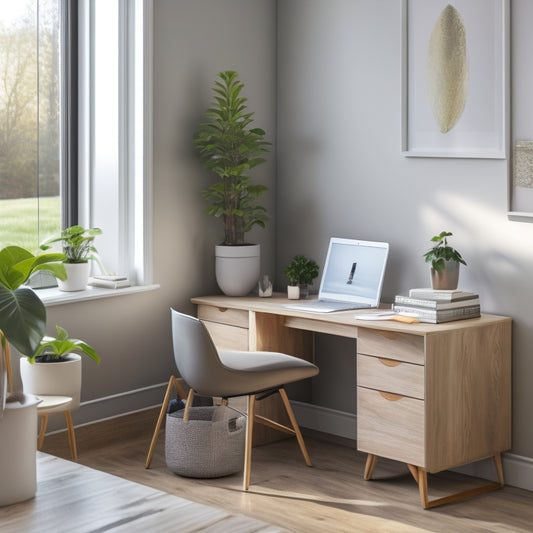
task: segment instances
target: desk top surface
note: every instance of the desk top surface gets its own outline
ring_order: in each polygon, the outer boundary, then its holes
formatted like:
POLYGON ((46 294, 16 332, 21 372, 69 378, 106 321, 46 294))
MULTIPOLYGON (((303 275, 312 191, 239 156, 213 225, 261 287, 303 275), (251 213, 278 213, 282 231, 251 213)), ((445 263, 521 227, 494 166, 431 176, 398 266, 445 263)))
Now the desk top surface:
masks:
MULTIPOLYGON (((233 297, 222 295, 214 295, 191 298, 192 303, 200 305, 208 305, 223 309, 237 309, 262 313, 266 313, 321 323, 327 323, 409 333, 417 335, 425 335, 466 328, 479 327, 505 322, 511 322, 511 318, 497 315, 482 314, 479 318, 468 319, 436 324, 424 323, 416 323, 408 324, 391 320, 360 320, 354 317, 362 314, 376 312, 376 309, 360 309, 327 313, 308 312, 290 309, 285 306, 295 301, 289 301, 284 293, 274 293, 272 297, 265 298, 256 296, 233 297)), ((382 304, 379 309, 390 309, 390 304, 382 304)))

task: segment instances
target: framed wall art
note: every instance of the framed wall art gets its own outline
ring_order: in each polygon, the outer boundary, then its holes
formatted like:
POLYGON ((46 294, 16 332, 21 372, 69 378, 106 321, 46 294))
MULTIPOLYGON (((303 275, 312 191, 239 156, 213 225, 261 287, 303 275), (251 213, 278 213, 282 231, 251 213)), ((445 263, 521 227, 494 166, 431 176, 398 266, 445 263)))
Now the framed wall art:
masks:
POLYGON ((403 76, 402 151, 407 156, 434 157, 507 158, 509 127, 509 0, 403 0, 403 76))

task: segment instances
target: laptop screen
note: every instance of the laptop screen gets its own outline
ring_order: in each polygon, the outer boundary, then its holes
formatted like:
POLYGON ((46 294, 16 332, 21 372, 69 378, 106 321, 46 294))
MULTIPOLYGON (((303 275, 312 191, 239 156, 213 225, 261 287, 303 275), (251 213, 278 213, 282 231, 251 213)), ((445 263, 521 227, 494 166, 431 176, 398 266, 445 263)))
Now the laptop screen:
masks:
POLYGON ((336 238, 331 237, 319 291, 319 299, 333 300, 347 302, 359 302, 375 307, 379 304, 389 248, 389 243, 364 241, 336 238))

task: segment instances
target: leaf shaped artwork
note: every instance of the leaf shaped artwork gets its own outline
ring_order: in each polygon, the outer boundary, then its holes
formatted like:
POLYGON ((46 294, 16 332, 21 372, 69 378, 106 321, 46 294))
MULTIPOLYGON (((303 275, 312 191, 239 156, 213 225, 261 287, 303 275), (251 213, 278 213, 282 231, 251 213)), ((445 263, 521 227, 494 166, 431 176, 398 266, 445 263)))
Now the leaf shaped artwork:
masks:
POLYGON ((432 32, 429 43, 427 62, 427 79, 429 100, 437 125, 442 133, 447 133, 457 124, 463 112, 466 103, 468 88, 468 68, 466 38, 466 32, 461 15, 452 5, 448 4, 441 13, 432 32))

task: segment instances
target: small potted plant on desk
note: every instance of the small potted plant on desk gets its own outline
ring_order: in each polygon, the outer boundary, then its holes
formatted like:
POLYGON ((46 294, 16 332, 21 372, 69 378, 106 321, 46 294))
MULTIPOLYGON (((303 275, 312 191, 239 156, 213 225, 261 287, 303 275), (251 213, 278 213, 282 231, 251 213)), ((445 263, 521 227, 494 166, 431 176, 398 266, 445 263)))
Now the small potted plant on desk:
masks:
POLYGON ((88 282, 90 266, 89 260, 95 260, 100 264, 100 260, 96 249, 93 244, 95 237, 103 232, 98 228, 86 229, 78 225, 74 225, 61 231, 60 235, 46 239, 40 246, 41 251, 50 249, 50 245, 57 242, 61 242, 65 256, 64 264, 67 275, 67 280, 62 280, 58 277, 58 285, 60 290, 65 291, 76 291, 85 290, 88 282))
POLYGON ((308 258, 303 255, 296 255, 284 270, 285 275, 289 278, 289 284, 287 290, 289 299, 308 298, 308 286, 312 284, 313 280, 318 276, 319 268, 316 262, 312 259, 308 258))
POLYGON ((432 288, 435 290, 454 290, 458 287, 459 271, 460 264, 466 265, 467 264, 458 251, 448 245, 447 238, 454 235, 450 232, 443 231, 439 234, 432 237, 431 241, 437 243, 434 247, 424 254, 426 263, 431 263, 431 274, 432 288))

